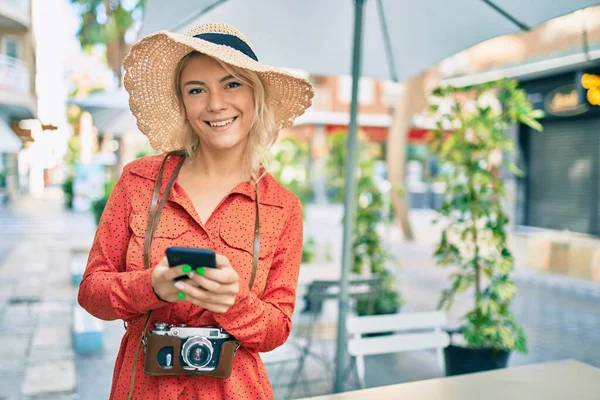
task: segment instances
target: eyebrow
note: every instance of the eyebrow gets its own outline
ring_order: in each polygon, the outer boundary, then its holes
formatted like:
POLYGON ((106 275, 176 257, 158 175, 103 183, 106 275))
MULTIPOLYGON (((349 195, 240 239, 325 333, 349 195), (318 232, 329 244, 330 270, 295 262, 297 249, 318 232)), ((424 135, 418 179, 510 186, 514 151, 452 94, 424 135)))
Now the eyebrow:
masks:
MULTIPOLYGON (((191 85, 199 85, 206 86, 206 84, 204 82, 196 80, 191 80, 187 82, 182 86, 191 85)), ((228 80, 236 78, 232 75, 227 75, 229 76, 226 76, 219 81, 219 83, 222 83, 228 80)))

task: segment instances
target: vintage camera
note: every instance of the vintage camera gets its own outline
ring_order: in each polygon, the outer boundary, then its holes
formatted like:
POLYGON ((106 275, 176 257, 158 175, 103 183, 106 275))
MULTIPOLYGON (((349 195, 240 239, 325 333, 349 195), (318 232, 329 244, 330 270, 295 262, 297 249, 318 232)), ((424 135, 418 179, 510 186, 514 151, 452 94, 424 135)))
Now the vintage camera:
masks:
MULTIPOLYGON (((155 329, 150 332, 156 335, 179 337, 181 344, 181 353, 180 362, 183 369, 190 371, 211 371, 215 370, 218 364, 222 346, 226 341, 234 339, 231 335, 226 332, 220 327, 187 327, 184 325, 170 325, 166 323, 160 322, 155 324, 155 329)), ((173 364, 174 350, 172 346, 166 346, 159 349, 157 356, 158 364, 164 369, 173 369, 173 364)))

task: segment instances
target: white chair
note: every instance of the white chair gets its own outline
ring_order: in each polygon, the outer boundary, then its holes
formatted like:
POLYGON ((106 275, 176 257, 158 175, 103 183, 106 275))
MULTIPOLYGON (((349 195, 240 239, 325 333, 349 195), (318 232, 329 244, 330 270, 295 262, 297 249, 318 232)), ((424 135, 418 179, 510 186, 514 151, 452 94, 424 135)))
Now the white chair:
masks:
POLYGON ((450 337, 442 328, 446 323, 446 315, 442 312, 415 312, 396 314, 358 317, 354 316, 347 318, 347 332, 350 336, 347 345, 348 352, 355 362, 357 377, 361 388, 365 388, 365 368, 364 357, 370 355, 386 354, 409 351, 436 349, 438 361, 443 371, 444 367, 443 349, 449 345, 450 337), (362 337, 363 334, 394 332, 390 335, 371 337, 362 337))

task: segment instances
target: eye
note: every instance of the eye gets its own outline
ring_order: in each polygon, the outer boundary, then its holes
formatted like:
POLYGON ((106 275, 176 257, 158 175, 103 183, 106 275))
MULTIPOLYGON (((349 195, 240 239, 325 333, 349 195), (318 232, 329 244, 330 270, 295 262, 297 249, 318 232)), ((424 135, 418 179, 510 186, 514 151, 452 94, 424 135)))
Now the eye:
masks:
POLYGON ((199 88, 193 88, 188 91, 188 94, 195 95, 199 94, 203 92, 203 89, 199 88))
POLYGON ((226 88, 236 88, 241 86, 242 84, 238 82, 234 81, 233 82, 229 82, 226 86, 226 88))

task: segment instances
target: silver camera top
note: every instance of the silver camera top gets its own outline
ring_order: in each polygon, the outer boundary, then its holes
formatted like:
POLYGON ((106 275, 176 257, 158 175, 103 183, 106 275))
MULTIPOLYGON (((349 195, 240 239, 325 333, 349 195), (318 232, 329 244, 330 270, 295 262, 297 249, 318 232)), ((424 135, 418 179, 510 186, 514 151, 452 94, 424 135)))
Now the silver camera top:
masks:
POLYGON ((205 337, 209 339, 231 339, 232 337, 220 327, 214 327, 210 326, 202 327, 188 327, 184 324, 176 325, 172 325, 162 322, 155 323, 155 329, 150 332, 158 335, 173 336, 183 339, 195 336, 205 337))

